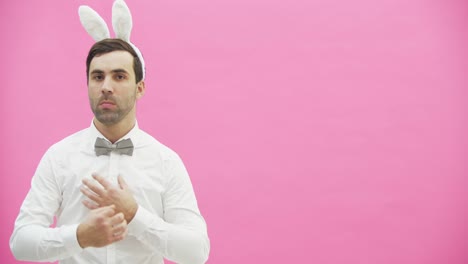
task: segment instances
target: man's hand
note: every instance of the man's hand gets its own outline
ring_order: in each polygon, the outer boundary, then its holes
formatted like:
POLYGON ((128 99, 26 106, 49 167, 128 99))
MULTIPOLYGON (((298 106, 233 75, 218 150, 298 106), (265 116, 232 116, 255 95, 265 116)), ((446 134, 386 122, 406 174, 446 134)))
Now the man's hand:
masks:
POLYGON ((138 206, 129 188, 129 187, 121 176, 118 177, 119 186, 115 186, 99 175, 93 174, 92 176, 97 182, 87 179, 83 179, 84 186, 81 187, 81 192, 92 201, 84 200, 83 203, 88 209, 94 209, 106 206, 113 205, 115 206, 115 211, 123 213, 128 224, 132 220, 136 213, 138 206))
POLYGON ((90 212, 83 222, 77 227, 77 238, 79 243, 82 248, 91 247, 102 247, 121 240, 124 239, 127 234, 127 223, 122 212, 116 214, 115 210, 115 206, 107 206, 92 210, 90 212))

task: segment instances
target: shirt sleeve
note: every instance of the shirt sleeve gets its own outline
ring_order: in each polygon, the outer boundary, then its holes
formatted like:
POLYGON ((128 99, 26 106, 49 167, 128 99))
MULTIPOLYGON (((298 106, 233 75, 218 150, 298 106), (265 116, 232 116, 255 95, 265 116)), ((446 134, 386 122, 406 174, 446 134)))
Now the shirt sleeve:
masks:
POLYGON ((77 225, 66 225, 55 228, 50 227, 53 223, 53 219, 60 205, 62 198, 60 188, 56 181, 51 156, 52 149, 49 149, 40 162, 31 182, 31 187, 20 209, 20 211, 15 223, 14 229, 10 239, 10 247, 12 252, 16 259, 27 261, 47 261, 51 262, 67 258, 82 251, 77 240, 76 233, 77 225))
POLYGON ((202 264, 206 262, 208 258, 210 247, 206 224, 198 208, 196 199, 192 185, 188 174, 180 158, 178 159, 164 161, 164 171, 165 175, 168 179, 166 189, 162 196, 163 200, 164 215, 161 219, 161 217, 140 206, 139 207, 136 214, 128 226, 130 235, 134 236, 148 246, 162 253, 165 258, 171 261, 181 264, 202 264))

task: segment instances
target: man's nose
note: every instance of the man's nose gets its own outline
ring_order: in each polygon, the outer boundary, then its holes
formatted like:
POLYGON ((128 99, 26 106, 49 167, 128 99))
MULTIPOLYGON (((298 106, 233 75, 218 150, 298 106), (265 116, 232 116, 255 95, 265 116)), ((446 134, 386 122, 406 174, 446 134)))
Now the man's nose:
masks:
POLYGON ((102 93, 112 93, 113 91, 113 86, 112 79, 109 77, 105 77, 105 79, 103 81, 101 88, 102 93))

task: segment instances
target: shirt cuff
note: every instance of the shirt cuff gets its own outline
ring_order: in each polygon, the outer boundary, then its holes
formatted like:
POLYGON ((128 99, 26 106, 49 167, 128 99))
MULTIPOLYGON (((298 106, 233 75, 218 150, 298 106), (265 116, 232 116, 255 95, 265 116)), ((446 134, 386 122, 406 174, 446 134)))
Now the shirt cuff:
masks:
POLYGON ((74 255, 82 251, 83 250, 79 244, 76 232, 77 232, 78 224, 74 225, 64 226, 61 227, 61 233, 60 231, 63 241, 64 245, 69 255, 74 255))
POLYGON ((128 225, 128 234, 137 237, 139 236, 152 225, 154 224, 159 227, 163 227, 166 224, 162 218, 161 218, 157 215, 151 213, 151 212, 139 205, 136 213, 134 217, 128 225))

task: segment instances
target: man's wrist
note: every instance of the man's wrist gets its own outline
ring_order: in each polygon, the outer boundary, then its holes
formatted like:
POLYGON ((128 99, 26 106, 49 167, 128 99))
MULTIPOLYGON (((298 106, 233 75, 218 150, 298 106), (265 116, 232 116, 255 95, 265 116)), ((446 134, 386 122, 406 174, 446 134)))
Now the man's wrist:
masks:
POLYGON ((89 246, 86 240, 85 231, 84 232, 85 226, 84 228, 83 224, 79 224, 76 230, 76 234, 78 243, 81 248, 83 249, 89 246))
POLYGON ((126 218, 127 224, 131 222, 135 216, 138 210, 139 205, 136 203, 135 202, 134 206, 131 207, 128 213, 127 215, 126 213, 126 218))

